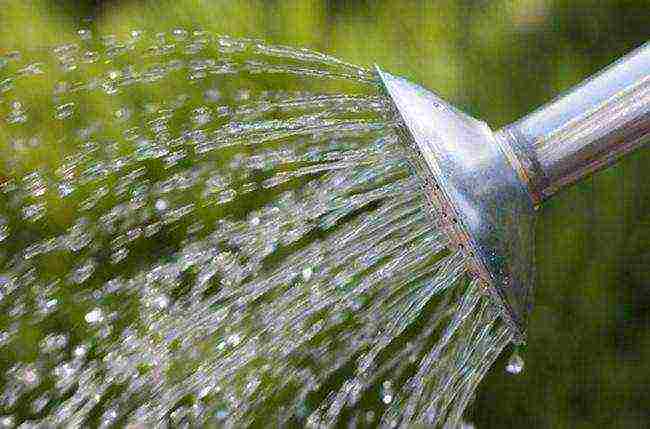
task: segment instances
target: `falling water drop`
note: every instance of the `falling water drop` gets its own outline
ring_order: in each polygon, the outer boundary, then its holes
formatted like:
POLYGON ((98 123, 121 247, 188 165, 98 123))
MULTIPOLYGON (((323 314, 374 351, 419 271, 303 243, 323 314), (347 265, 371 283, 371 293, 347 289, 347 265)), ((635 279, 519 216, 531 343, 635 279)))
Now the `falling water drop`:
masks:
POLYGON ((158 199, 155 203, 155 207, 157 211, 161 212, 165 211, 168 207, 168 204, 166 200, 162 199, 158 199))
POLYGON ((393 394, 393 388, 391 380, 387 380, 382 383, 381 390, 381 398, 383 403, 387 405, 391 403, 393 399, 394 395, 393 394))
POLYGON ((92 32, 88 29, 79 29, 77 32, 77 33, 81 39, 86 40, 90 39, 92 36, 92 32))
POLYGON ((169 304, 169 299, 168 297, 164 295, 160 295, 154 299, 154 303, 156 307, 162 310, 163 309, 167 308, 169 304))
POLYGON ((73 352, 75 357, 80 358, 84 357, 87 353, 88 351, 88 347, 84 345, 80 345, 76 347, 73 352))
POLYGON ((60 182, 58 186, 59 194, 62 197, 66 197, 73 193, 75 189, 69 182, 60 182))
POLYGON ((13 428, 15 424, 15 420, 13 416, 9 415, 4 415, 6 416, 0 416, 0 428, 5 428, 10 429, 8 428, 13 428))
POLYGON ((216 102, 220 99, 221 95, 218 89, 214 88, 205 91, 204 96, 207 102, 216 102))
POLYGON ((180 41, 186 39, 188 35, 188 32, 185 30, 181 28, 177 28, 172 30, 172 35, 175 39, 180 41))
POLYGON ((27 121, 28 117, 25 111, 21 102, 16 101, 11 104, 12 109, 7 116, 6 121, 10 124, 23 123, 27 121))
POLYGON ((196 108, 193 112, 192 117, 193 122, 198 125, 204 125, 210 122, 212 118, 212 114, 210 109, 204 106, 196 108))
POLYGON ((96 62, 99 58, 99 54, 95 51, 86 51, 83 55, 83 61, 87 63, 92 63, 96 62))
POLYGON ((9 228, 7 224, 8 223, 6 219, 4 217, 0 216, 0 242, 4 241, 9 235, 9 228))
POLYGON ((31 408, 34 413, 40 413, 45 407, 49 401, 49 396, 46 394, 37 398, 32 402, 32 406, 31 408))
POLYGON ((37 203, 22 208, 22 212, 23 218, 29 221, 37 221, 43 218, 45 214, 45 203, 37 203))
POLYGON ((313 270, 312 267, 305 267, 302 272, 302 276, 305 281, 309 281, 311 278, 313 274, 313 270))
MULTIPOLYGON (((5 79, 0 81, 0 93, 5 92, 6 92, 12 89, 14 85, 14 82, 12 78, 7 78, 5 79)), ((0 67, 1 69, 1 64, 0 67)))
POLYGON ((524 362, 523 358, 519 354, 517 350, 511 356, 507 363, 505 370, 509 373, 515 375, 519 374, 523 371, 524 367, 524 362))
POLYGON ((24 383, 28 386, 32 387, 37 385, 39 383, 40 379, 38 372, 34 367, 28 367, 23 370, 22 378, 21 376, 21 378, 23 382, 24 383))
POLYGON ((103 319, 103 315, 102 310, 96 307, 91 311, 86 314, 85 317, 86 322, 92 325, 101 322, 103 319))
POLYGON ((115 117, 119 120, 123 121, 128 120, 131 115, 131 110, 126 107, 122 107, 114 112, 115 117))
POLYGON ((73 115, 74 111, 74 108, 75 104, 71 102, 70 103, 66 103, 58 106, 56 108, 55 118, 61 120, 66 119, 73 115))

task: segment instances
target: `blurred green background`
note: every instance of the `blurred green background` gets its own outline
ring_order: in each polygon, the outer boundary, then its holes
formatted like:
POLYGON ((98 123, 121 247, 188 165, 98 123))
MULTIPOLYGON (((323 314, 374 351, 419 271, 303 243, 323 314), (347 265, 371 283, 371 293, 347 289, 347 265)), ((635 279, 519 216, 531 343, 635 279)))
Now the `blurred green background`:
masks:
MULTIPOLYGON (((497 128, 512 121, 636 47, 650 39, 650 1, 439 0, 435 1, 386 0, 219 1, 55 0, 38 4, 0 0, 0 46, 6 49, 56 40, 80 27, 92 27, 103 33, 118 33, 133 29, 202 28, 232 35, 261 37, 271 42, 310 47, 361 65, 379 64, 388 70, 431 88, 457 106, 497 128)), ((650 170, 650 148, 644 148, 612 168, 556 196, 544 207, 537 232, 538 285, 525 355, 526 369, 520 376, 509 376, 502 370, 508 355, 502 356, 483 383, 467 415, 478 428, 523 427, 547 428, 650 427, 650 170)))

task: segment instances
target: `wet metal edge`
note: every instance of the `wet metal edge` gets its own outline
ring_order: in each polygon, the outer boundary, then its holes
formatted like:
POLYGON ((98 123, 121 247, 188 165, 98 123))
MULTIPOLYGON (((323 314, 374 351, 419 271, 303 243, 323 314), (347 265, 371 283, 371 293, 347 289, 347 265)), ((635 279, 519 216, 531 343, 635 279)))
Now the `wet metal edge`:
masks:
POLYGON ((498 140, 486 124, 461 112, 431 92, 402 78, 393 76, 376 67, 385 90, 393 101, 405 126, 404 130, 411 142, 411 162, 423 180, 426 195, 434 219, 443 221, 443 227, 456 247, 462 250, 468 261, 468 270, 483 279, 495 303, 500 309, 505 323, 509 325, 515 334, 514 342, 521 343, 525 340, 527 320, 531 309, 534 283, 534 227, 536 218, 534 202, 525 183, 509 160, 501 146, 510 144, 507 140, 498 140))

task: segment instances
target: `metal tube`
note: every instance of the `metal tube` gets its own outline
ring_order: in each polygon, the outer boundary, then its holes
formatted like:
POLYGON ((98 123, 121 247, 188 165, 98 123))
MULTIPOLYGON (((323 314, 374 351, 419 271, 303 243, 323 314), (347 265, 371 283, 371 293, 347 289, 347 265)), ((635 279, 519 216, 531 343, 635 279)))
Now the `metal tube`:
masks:
POLYGON ((538 204, 555 194, 558 190, 610 165, 622 156, 650 141, 650 42, 642 46, 595 75, 530 114, 498 131, 496 139, 508 141, 519 163, 518 170, 527 183, 534 200, 538 204))
POLYGON ((450 243, 466 256, 468 270, 482 279, 495 304, 501 309, 502 318, 516 333, 515 341, 524 342, 528 315, 532 307, 534 280, 535 207, 562 188, 612 163, 624 154, 650 141, 650 44, 647 44, 533 113, 495 133, 484 123, 468 116, 421 86, 378 69, 378 75, 401 120, 400 129, 411 165, 422 179, 423 193, 428 202, 428 210, 435 222, 440 222, 450 238, 450 243))

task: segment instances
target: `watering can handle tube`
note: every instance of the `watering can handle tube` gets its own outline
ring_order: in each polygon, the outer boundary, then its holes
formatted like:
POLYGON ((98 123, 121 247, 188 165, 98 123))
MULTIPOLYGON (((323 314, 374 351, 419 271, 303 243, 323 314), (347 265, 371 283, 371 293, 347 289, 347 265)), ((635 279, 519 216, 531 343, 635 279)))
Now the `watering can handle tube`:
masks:
POLYGON ((530 114, 498 131, 496 137, 503 142, 502 146, 510 149, 520 175, 528 185, 532 198, 539 204, 553 195, 560 189, 575 183, 590 174, 609 166, 626 154, 650 142, 650 41, 530 114))

